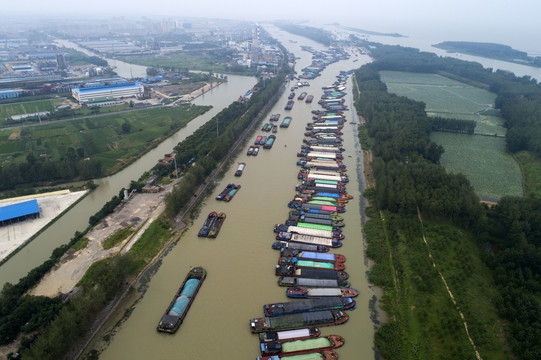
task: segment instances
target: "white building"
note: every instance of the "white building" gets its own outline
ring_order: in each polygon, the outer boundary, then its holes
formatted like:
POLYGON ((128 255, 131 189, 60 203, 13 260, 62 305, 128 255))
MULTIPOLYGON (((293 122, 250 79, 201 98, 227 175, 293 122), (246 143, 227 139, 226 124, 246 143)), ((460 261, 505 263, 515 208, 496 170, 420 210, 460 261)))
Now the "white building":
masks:
POLYGON ((81 104, 86 103, 90 100, 105 98, 112 98, 116 99, 121 98, 127 98, 131 97, 142 98, 144 93, 144 88, 142 84, 138 82, 134 84, 124 85, 119 85, 98 87, 82 88, 72 89, 72 96, 81 104))

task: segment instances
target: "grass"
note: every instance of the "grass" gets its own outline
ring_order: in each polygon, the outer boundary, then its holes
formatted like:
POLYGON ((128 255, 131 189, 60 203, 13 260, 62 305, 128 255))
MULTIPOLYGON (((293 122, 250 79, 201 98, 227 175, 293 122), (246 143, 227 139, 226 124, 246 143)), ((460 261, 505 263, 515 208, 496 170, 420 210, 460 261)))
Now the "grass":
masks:
POLYGON ((133 246, 129 252, 136 265, 133 271, 138 272, 156 256, 162 249, 164 244, 171 238, 172 234, 168 220, 163 216, 160 217, 150 224, 150 225, 140 238, 133 246))
POLYGON ((479 195, 493 199, 498 199, 506 195, 522 196, 522 178, 521 169, 511 155, 506 152, 505 145, 505 139, 506 131, 503 119, 498 116, 499 112, 493 108, 496 95, 486 90, 436 74, 413 73, 389 71, 381 71, 381 77, 391 92, 426 103, 426 110, 428 115, 476 121, 475 136, 460 134, 433 132, 431 136, 433 141, 443 146, 445 150, 440 163, 449 171, 455 173, 463 173, 470 181, 479 195))
POLYGON ((442 165, 449 171, 455 173, 462 173, 466 175, 476 191, 479 195, 498 199, 505 195, 522 196, 522 175, 519 166, 512 156, 505 151, 505 138, 435 132, 430 135, 432 140, 444 147, 445 151, 440 160, 442 165))
POLYGON ((72 244, 72 248, 74 251, 78 251, 87 247, 89 240, 87 237, 82 237, 81 239, 77 241, 73 246, 72 244))
POLYGON ((191 70, 210 71, 217 72, 224 72, 226 68, 222 61, 218 61, 209 55, 196 55, 185 53, 175 54, 161 57, 149 56, 135 56, 120 58, 119 59, 126 62, 147 66, 156 67, 188 68, 191 70))
POLYGON ((128 228, 123 228, 118 230, 118 231, 111 235, 102 243, 102 247, 106 250, 110 249, 114 247, 123 241, 133 233, 135 231, 130 227, 126 227, 128 228))
POLYGON ((96 158, 102 160, 105 172, 108 175, 125 165, 128 160, 136 158, 185 125, 191 120, 206 111, 209 107, 189 107, 168 108, 164 107, 148 109, 82 120, 75 120, 19 129, 6 130, 0 131, 0 160, 7 161, 24 158, 32 152, 36 157, 44 156, 50 161, 59 161, 66 153, 68 148, 82 148, 86 157, 96 158), (130 123, 131 129, 129 133, 124 133, 121 126, 125 122, 130 123))
MULTIPOLYGON (((475 355, 455 306, 452 302, 442 281, 428 255, 428 250, 422 239, 422 228, 418 219, 401 217, 390 213, 385 213, 383 222, 374 208, 369 208, 366 213, 370 218, 365 227, 368 243, 367 253, 376 263, 370 273, 371 280, 385 290, 382 300, 383 308, 388 313, 388 321, 381 326, 375 337, 376 346, 384 358, 400 360, 405 359, 475 359, 475 355)), ((425 221, 425 232, 435 262, 445 278, 468 323, 470 334, 482 357, 488 359, 509 359, 509 354, 501 340, 496 311, 492 303, 495 288, 489 270, 482 261, 481 248, 477 246, 473 236, 450 224, 425 221)))
POLYGON ((541 199, 541 182, 538 180, 541 179, 541 161, 530 153, 525 151, 522 151, 515 154, 515 157, 523 169, 525 175, 524 180, 524 186, 525 196, 533 196, 541 199))

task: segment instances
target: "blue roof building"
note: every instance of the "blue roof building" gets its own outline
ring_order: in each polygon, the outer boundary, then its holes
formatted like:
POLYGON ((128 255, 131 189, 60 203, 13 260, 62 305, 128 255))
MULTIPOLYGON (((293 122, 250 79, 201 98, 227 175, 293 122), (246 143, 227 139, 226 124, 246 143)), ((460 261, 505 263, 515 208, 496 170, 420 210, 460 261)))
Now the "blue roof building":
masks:
POLYGON ((40 216, 40 210, 36 199, 23 202, 2 207, 0 207, 0 226, 5 226, 10 224, 15 223, 29 219, 34 219, 40 216))

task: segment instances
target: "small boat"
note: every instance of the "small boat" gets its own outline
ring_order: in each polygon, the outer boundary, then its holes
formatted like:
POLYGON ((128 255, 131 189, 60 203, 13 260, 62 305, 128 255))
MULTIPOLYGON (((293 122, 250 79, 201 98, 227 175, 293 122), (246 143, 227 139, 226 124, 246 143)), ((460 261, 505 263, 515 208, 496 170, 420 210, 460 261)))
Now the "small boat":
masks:
POLYGON ((279 278, 278 283, 279 286, 288 287, 307 287, 330 288, 338 288, 343 287, 347 288, 351 286, 348 281, 344 280, 326 279, 310 278, 299 278, 287 276, 283 276, 279 278))
POLYGON ((255 142, 254 140, 254 145, 260 145, 261 143, 262 137, 264 136, 259 135, 258 137, 257 135, 255 142))
POLYGON ((241 185, 240 184, 236 185, 235 185, 227 195, 226 194, 223 200, 227 202, 229 202, 236 194, 241 187, 241 185))
POLYGON ((304 100, 307 94, 307 92, 302 92, 298 97, 297 99, 300 100, 304 100))
POLYGON ((345 280, 349 279, 349 274, 344 271, 340 271, 325 269, 298 268, 294 266, 288 266, 276 265, 275 274, 278 276, 301 277, 322 279, 345 280))
POLYGON ((335 335, 329 335, 329 336, 312 339, 304 340, 289 341, 284 343, 278 342, 269 342, 260 344, 262 353, 264 355, 297 355, 306 354, 315 351, 331 350, 340 347, 344 344, 344 340, 341 336, 335 335))
POLYGON ((312 352, 301 355, 285 355, 281 356, 277 355, 262 356, 258 356, 256 360, 338 360, 338 354, 333 350, 324 350, 322 351, 312 352))
POLYGON ((287 117, 286 116, 280 125, 281 128, 288 128, 292 120, 292 118, 288 116, 287 117))
POLYGON ((206 276, 206 270, 201 267, 195 267, 189 271, 180 287, 167 308, 157 327, 157 331, 161 332, 172 333, 176 332, 183 321, 199 290, 206 276))
POLYGON ((305 102, 307 103, 311 103, 313 100, 314 96, 312 95, 308 95, 306 98, 305 102))
POLYGON ((209 232, 207 237, 212 238, 216 238, 224 222, 226 217, 226 213, 219 213, 216 218, 209 232))
POLYGON ((244 169, 246 165, 244 162, 240 162, 238 167, 236 171, 235 172, 234 176, 240 177, 243 173, 244 169))
POLYGON ((276 138, 276 136, 274 135, 270 135, 267 140, 265 144, 263 146, 264 149, 271 149, 273 145, 276 138))
POLYGON ((207 237, 214 222, 216 220, 217 214, 216 212, 210 212, 208 216, 203 225, 198 233, 199 238, 200 237, 207 237))
POLYGON ((254 149, 252 156, 253 154, 253 156, 257 156, 259 152, 259 146, 255 146, 254 149))
POLYGON ((263 306, 264 315, 269 317, 278 316, 283 316, 289 314, 328 310, 351 310, 355 308, 355 302, 352 298, 336 297, 328 297, 326 298, 317 298, 304 300, 300 300, 278 303, 267 304, 263 306))
POLYGON ((277 331, 265 332, 259 333, 260 342, 264 342, 277 341, 281 342, 297 340, 302 340, 319 337, 320 333, 319 329, 315 328, 305 328, 301 329, 284 331, 277 331))
POLYGON ((289 287, 286 291, 286 295, 291 298, 308 298, 331 297, 345 297, 350 298, 358 296, 358 290, 351 288, 316 288, 302 287, 297 286, 293 287, 289 287))
POLYGON ((309 260, 300 260, 294 257, 295 258, 280 257, 277 264, 285 266, 291 265, 298 268, 315 269, 319 269, 336 270, 340 271, 345 269, 345 263, 324 262, 309 260))
POLYGON ((278 121, 280 117, 280 114, 275 114, 271 115, 271 116, 269 120, 272 121, 278 121))
POLYGON ((277 133, 277 128, 279 128, 275 125, 272 125, 272 133, 277 133))
POLYGON ((291 110, 294 104, 294 101, 293 100, 289 100, 286 105, 285 108, 285 110, 291 110))
POLYGON ((315 327, 336 325, 345 323, 349 318, 347 314, 340 310, 326 310, 324 311, 319 311, 295 314, 273 317, 254 318, 250 320, 250 327, 252 332, 257 332, 289 330, 310 327, 315 327))
POLYGON ((328 252, 329 248, 325 246, 308 244, 295 243, 283 241, 277 241, 273 243, 272 248, 278 250, 282 251, 287 250, 301 251, 324 252, 328 252))
POLYGON ((220 200, 219 201, 223 200, 226 195, 234 188, 235 184, 231 183, 229 184, 228 184, 220 194, 216 196, 216 200, 220 200))
POLYGON ((291 92, 288 97, 288 99, 293 99, 295 96, 295 92, 291 92))
POLYGON ((248 157, 249 156, 253 154, 254 148, 253 146, 249 146, 247 153, 248 157))

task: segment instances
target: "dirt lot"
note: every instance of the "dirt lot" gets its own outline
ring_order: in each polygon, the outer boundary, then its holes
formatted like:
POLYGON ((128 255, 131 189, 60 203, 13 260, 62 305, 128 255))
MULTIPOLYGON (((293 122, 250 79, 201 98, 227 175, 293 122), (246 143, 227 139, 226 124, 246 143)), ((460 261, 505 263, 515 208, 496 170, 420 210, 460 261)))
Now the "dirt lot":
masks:
POLYGON ((104 258, 123 250, 130 248, 146 229, 164 210, 164 198, 167 192, 172 189, 173 183, 160 193, 133 194, 128 201, 118 206, 114 213, 108 216, 92 230, 87 235, 89 242, 87 247, 74 253, 70 252, 66 253, 60 264, 43 278, 37 287, 33 289, 32 294, 52 297, 69 292, 82 277, 93 262, 104 258), (130 227, 136 230, 134 234, 115 247, 107 250, 103 249, 102 242, 120 229, 130 227))

